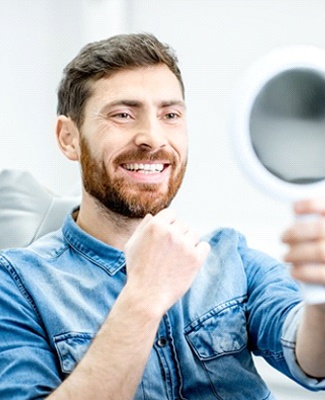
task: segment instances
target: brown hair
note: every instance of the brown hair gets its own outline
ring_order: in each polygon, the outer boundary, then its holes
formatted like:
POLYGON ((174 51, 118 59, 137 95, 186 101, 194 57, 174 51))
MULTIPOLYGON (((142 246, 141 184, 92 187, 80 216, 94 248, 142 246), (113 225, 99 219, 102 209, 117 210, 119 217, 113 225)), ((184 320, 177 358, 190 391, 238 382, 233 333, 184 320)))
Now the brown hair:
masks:
POLYGON ((70 117, 76 124, 80 128, 83 122, 83 114, 85 103, 92 93, 90 83, 103 77, 120 70, 154 65, 164 63, 174 73, 180 84, 184 96, 184 85, 178 65, 178 60, 172 48, 169 46, 158 41, 156 37, 151 34, 141 33, 143 34, 125 34, 117 35, 107 39, 91 43, 82 48, 78 55, 65 67, 63 76, 58 89, 58 104, 57 111, 59 115, 65 115, 70 117))

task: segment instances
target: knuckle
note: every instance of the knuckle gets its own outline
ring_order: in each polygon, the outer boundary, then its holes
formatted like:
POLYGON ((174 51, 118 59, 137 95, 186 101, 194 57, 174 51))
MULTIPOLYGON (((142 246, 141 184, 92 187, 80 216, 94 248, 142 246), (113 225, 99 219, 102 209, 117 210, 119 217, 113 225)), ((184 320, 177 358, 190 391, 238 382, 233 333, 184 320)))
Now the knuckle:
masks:
POLYGON ((317 258, 321 261, 325 261, 325 241, 323 240, 319 242, 317 246, 317 258))
POLYGON ((325 284, 325 267, 321 268, 320 269, 320 278, 323 284, 325 284))
POLYGON ((156 235, 160 232, 161 232, 163 228, 162 227, 162 223, 159 221, 155 219, 152 219, 149 223, 147 229, 148 227, 148 234, 151 235, 156 235))
POLYGON ((301 277, 301 272, 298 268, 294 267, 291 270, 291 276, 295 279, 299 280, 301 277))
POLYGON ((325 218, 321 218, 318 222, 317 232, 319 237, 324 238, 325 238, 325 218))

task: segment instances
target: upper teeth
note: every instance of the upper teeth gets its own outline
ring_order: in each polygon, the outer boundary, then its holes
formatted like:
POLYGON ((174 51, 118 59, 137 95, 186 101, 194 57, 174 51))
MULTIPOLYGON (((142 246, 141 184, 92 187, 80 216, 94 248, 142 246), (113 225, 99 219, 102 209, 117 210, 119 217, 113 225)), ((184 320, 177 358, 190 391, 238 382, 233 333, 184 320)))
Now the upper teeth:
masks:
POLYGON ((125 168, 129 170, 143 171, 146 172, 150 173, 153 172, 160 172, 163 170, 164 166, 163 164, 147 164, 137 163, 134 163, 130 164, 125 164, 125 168))

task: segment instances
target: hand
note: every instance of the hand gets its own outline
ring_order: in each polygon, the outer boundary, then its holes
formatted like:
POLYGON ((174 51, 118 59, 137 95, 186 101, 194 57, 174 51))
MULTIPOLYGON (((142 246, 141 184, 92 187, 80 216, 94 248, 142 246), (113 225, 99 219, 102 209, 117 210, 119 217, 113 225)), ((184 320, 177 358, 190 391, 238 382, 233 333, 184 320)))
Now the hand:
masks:
POLYGON ((164 209, 155 216, 147 215, 139 225, 125 246, 128 280, 127 285, 139 293, 148 305, 162 315, 188 290, 205 260, 210 250, 210 245, 205 242, 200 242, 199 236, 176 217, 176 213, 168 209, 164 209))
POLYGON ((315 283, 325 285, 325 198, 317 198, 319 199, 301 201, 294 203, 294 210, 297 215, 306 215, 306 218, 298 218, 296 222, 285 232, 282 238, 283 242, 290 247, 284 259, 292 264, 292 276, 297 279, 307 283, 315 283), (308 218, 308 214, 313 214, 313 217, 308 218))

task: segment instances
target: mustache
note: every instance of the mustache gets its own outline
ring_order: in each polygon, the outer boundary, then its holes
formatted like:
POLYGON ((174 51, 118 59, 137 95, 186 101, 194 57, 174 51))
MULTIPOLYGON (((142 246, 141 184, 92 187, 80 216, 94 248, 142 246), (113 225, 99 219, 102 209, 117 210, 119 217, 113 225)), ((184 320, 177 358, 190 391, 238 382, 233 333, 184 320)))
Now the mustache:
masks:
POLYGON ((128 151, 117 156, 114 162, 117 166, 118 165, 129 162, 147 162, 162 161, 160 160, 166 161, 172 165, 172 166, 176 165, 177 161, 175 154, 174 154, 162 149, 160 149, 153 151, 149 149, 142 149, 138 148, 140 149, 132 150, 128 151))

